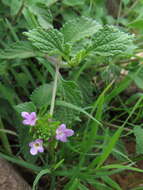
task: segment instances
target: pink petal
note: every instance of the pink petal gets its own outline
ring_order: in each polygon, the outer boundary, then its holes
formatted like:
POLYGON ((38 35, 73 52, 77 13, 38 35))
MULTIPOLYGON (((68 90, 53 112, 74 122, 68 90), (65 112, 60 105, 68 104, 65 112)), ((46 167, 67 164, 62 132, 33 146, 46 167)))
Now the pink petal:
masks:
POLYGON ((43 142, 43 140, 41 139, 36 139, 35 142, 36 143, 42 144, 43 142))
POLYGON ((33 117, 31 118, 36 118, 36 112, 31 112, 31 114, 29 114, 33 117))
POLYGON ((21 112, 21 116, 24 118, 29 118, 30 114, 27 112, 21 112))
POLYGON ((32 146, 36 143, 34 142, 30 142, 29 145, 30 147, 34 147, 32 146))
POLYGON ((44 152, 44 149, 41 145, 38 149, 39 152, 44 152))
POLYGON ((74 133, 74 131, 70 129, 66 129, 65 132, 66 136, 72 136, 74 133))
POLYGON ((60 139, 60 136, 57 134, 55 138, 58 140, 60 139))
POLYGON ((30 121, 26 119, 21 122, 25 125, 30 125, 30 121))
POLYGON ((58 129, 60 129, 62 131, 66 129, 66 125, 65 124, 61 124, 58 129))
POLYGON ((56 135, 56 139, 62 141, 63 142, 67 142, 67 139, 65 134, 60 134, 62 135, 56 135))
POLYGON ((64 135, 62 136, 61 136, 59 140, 63 142, 67 142, 67 139, 65 135, 64 135))
POLYGON ((30 150, 30 152, 32 155, 36 155, 38 152, 39 151, 35 148, 33 146, 30 150))

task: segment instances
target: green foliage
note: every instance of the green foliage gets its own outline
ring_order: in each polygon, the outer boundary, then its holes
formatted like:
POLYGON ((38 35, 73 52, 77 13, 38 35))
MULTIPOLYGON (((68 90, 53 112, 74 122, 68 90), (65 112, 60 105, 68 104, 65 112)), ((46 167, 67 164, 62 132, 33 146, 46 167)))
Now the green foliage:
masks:
POLYGON ((31 102, 27 102, 19 104, 14 107, 16 111, 20 114, 22 112, 35 112, 36 110, 36 109, 35 105, 31 102))
POLYGON ((136 138, 136 150, 137 154, 143 154, 143 131, 142 127, 138 126, 135 126, 133 132, 134 130, 134 134, 136 138))
POLYGON ((83 104, 86 105, 90 104, 92 101, 93 96, 93 92, 94 88, 93 90, 93 85, 91 81, 91 78, 87 75, 89 74, 83 74, 85 75, 81 75, 78 80, 78 84, 83 96, 83 104))
POLYGON ((78 18, 73 20, 71 20, 69 21, 64 24, 61 30, 61 31, 63 34, 66 42, 75 42, 85 38, 85 37, 89 37, 91 36, 99 30, 102 26, 94 20, 90 18, 84 17, 79 18, 81 17, 78 18))
POLYGON ((117 182, 113 180, 110 176, 123 171, 126 169, 138 172, 143 172, 143 170, 133 167, 135 161, 141 160, 142 148, 142 135, 143 131, 142 127, 143 109, 142 100, 143 94, 138 90, 142 88, 142 34, 143 4, 142 0, 136 1, 122 0, 120 6, 117 0, 112 1, 88 0, 65 0, 61 1, 55 0, 1 0, 0 5, 0 99, 0 116, 3 122, 3 126, 0 130, 1 135, 8 132, 8 139, 10 143, 2 138, 2 143, 0 156, 12 162, 29 169, 36 174, 38 172, 37 176, 33 184, 33 189, 40 188, 45 189, 56 189, 61 188, 67 190, 86 190, 90 188, 100 190, 120 190, 122 189, 117 182), (57 128, 61 123, 65 123, 67 127, 74 130, 74 135, 68 139, 67 143, 58 142, 55 138, 57 128), (29 153, 30 148, 28 143, 38 138, 44 139, 44 153, 33 156, 29 153), (36 112, 38 119, 35 126, 24 126, 22 123, 21 111, 32 112, 36 112), (127 138, 129 145, 133 143, 136 137, 136 153, 128 154, 128 147, 124 142, 127 138), (38 185, 40 179, 44 174, 49 174, 49 179, 47 184, 41 183, 38 185), (7 144, 12 150, 13 154, 17 154, 18 159, 13 155, 10 156, 6 155, 7 149, 7 144), (55 92, 55 101, 54 112, 52 115, 50 107, 53 103, 53 92, 55 92), (58 75, 57 92, 55 86, 55 72, 58 75), (59 72, 54 70, 60 66, 59 72), (135 33, 135 40, 133 35, 128 33, 135 33), (14 134, 16 138, 10 138, 14 134), (27 38, 23 35, 23 30, 27 38))
POLYGON ((105 57, 103 56, 115 56, 119 55, 121 56, 123 54, 128 53, 128 49, 132 46, 133 35, 130 35, 121 31, 117 28, 112 26, 107 26, 109 25, 105 26, 96 33, 93 38, 92 37, 93 42, 89 48, 88 51, 94 51, 95 54, 105 57))
POLYGON ((46 7, 46 5, 39 2, 39 3, 32 5, 30 3, 30 7, 29 8, 32 13, 36 16, 37 16, 37 19, 39 23, 39 25, 45 29, 47 29, 53 27, 52 25, 53 17, 50 10, 49 9, 47 5, 46 7))
POLYGON ((63 37, 62 33, 55 29, 48 29, 47 31, 42 29, 43 28, 39 28, 31 30, 29 32, 25 32, 25 34, 35 47, 37 48, 42 52, 46 54, 54 55, 56 54, 60 54, 63 50, 64 41, 64 37, 63 37))
POLYGON ((75 66, 80 64, 83 59, 87 56, 86 51, 84 48, 83 50, 81 50, 78 52, 77 53, 72 59, 71 57, 71 60, 67 63, 71 66, 75 66))
POLYGON ((42 85, 34 90, 31 95, 30 98, 33 103, 39 108, 43 106, 45 106, 49 105, 51 100, 52 94, 53 85, 52 83, 50 84, 46 84, 42 85))
POLYGON ((35 55, 34 50, 30 43, 26 41, 21 41, 19 42, 13 43, 6 48, 5 49, 3 52, 1 49, 0 55, 0 59, 14 59, 16 58, 23 59, 27 58, 36 56, 35 55))
POLYGON ((83 5, 84 4, 84 0, 79 1, 81 2, 74 0, 63 0, 63 4, 70 6, 74 6, 83 5))
POLYGON ((12 104, 13 106, 15 97, 15 91, 14 93, 13 89, 8 86, 6 86, 1 83, 0 84, 0 92, 1 92, 0 96, 1 98, 4 97, 4 99, 8 100, 10 104, 12 104))
MULTIPOLYGON (((60 81, 59 92, 59 100, 60 100, 64 101, 68 103, 71 103, 76 106, 81 106, 83 102, 82 99, 82 95, 80 90, 77 84, 73 81, 68 81, 62 80, 60 81)), ((65 123, 69 124, 73 122, 73 121, 78 119, 78 117, 79 113, 74 110, 70 109, 69 109, 65 107, 58 106, 55 115, 55 117, 62 122, 65 123)))

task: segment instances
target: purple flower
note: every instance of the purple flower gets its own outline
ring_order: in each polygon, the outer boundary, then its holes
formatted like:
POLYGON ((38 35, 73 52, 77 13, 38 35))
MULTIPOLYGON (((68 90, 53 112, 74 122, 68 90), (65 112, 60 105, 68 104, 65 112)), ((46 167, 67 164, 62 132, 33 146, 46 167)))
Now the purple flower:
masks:
POLYGON ((22 123, 25 125, 35 126, 34 125, 36 124, 37 116, 36 118, 36 113, 34 112, 29 113, 27 112, 22 112, 21 115, 24 119, 22 123))
POLYGON ((30 143, 29 142, 29 147, 32 147, 30 148, 30 152, 33 156, 34 155, 38 154, 38 152, 44 152, 43 144, 43 140, 39 139, 38 139, 34 141, 30 143))
POLYGON ((67 129, 65 124, 62 124, 57 128, 56 133, 56 139, 62 141, 63 142, 67 142, 67 137, 72 136, 74 133, 74 131, 70 129, 67 129))

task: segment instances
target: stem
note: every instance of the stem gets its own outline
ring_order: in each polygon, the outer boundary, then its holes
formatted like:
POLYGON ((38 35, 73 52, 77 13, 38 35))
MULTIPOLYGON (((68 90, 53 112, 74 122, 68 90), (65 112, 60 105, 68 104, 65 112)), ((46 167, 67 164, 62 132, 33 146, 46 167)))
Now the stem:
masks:
POLYGON ((54 64, 57 66, 55 66, 56 70, 54 81, 53 89, 51 103, 50 111, 50 115, 53 116, 54 109, 55 105, 55 101, 57 88, 57 85, 59 73, 59 66, 60 68, 59 63, 54 64))

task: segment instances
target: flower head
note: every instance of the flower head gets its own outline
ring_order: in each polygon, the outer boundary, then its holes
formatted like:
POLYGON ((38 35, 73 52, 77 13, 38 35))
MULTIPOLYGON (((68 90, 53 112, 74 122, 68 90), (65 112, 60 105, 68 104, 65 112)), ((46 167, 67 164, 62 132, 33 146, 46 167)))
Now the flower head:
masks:
POLYGON ((36 118, 36 113, 34 112, 29 113, 27 112, 22 112, 21 115, 24 119, 23 122, 24 125, 28 125, 33 126, 36 124, 37 116, 36 118))
POLYGON ((38 152, 44 152, 43 144, 43 140, 39 139, 38 139, 34 141, 30 143, 29 142, 29 147, 32 147, 30 148, 30 152, 33 156, 34 155, 38 154, 38 152))
POLYGON ((65 124, 62 124, 57 128, 56 133, 56 139, 59 140, 63 142, 67 142, 67 137, 72 136, 74 133, 75 132, 71 129, 67 129, 65 124))

